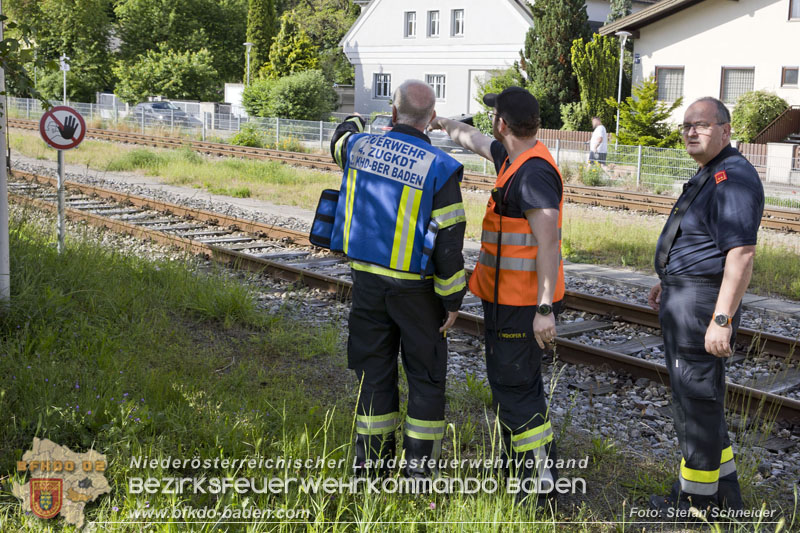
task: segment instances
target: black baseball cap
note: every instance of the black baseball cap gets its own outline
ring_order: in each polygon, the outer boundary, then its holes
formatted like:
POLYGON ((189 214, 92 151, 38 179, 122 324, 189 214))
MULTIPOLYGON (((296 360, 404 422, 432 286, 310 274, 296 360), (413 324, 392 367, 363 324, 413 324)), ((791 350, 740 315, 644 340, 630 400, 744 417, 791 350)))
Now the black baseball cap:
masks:
POLYGON ((512 124, 534 124, 539 117, 539 104, 536 98, 527 90, 521 87, 516 86, 512 86, 507 88, 498 94, 494 93, 488 93, 484 95, 483 102, 488 106, 495 108, 499 114, 503 115, 504 120, 512 124))

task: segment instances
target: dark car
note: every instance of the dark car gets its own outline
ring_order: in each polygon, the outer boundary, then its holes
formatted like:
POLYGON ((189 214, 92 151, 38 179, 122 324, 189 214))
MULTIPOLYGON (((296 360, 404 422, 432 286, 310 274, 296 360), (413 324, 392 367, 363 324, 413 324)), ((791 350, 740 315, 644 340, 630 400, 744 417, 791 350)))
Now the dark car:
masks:
MULTIPOLYGON (((447 152, 456 153, 463 152, 464 149, 451 140, 447 133, 441 130, 435 130, 426 132, 433 145, 447 152)), ((372 133, 378 133, 390 131, 393 126, 391 115, 376 115, 370 124, 372 133)), ((454 120, 462 120, 462 117, 454 118, 454 120)), ((471 120, 471 116, 468 118, 471 120)))
POLYGON ((150 125, 154 122, 158 122, 161 125, 172 125, 182 127, 198 127, 202 126, 202 122, 193 116, 188 114, 183 110, 171 102, 165 101, 159 101, 157 102, 147 102, 137 104, 131 111, 129 116, 134 120, 141 121, 143 114, 146 125, 150 125))

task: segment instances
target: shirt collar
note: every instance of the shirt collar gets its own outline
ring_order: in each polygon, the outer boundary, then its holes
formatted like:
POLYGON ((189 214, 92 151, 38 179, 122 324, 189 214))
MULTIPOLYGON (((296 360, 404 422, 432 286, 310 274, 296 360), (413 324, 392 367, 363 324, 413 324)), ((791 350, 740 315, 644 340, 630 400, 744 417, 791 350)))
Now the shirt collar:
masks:
POLYGON ((425 141, 426 143, 431 144, 431 141, 429 137, 414 127, 403 124, 395 124, 391 131, 408 135, 410 135, 425 141))
POLYGON ((712 167, 718 163, 722 160, 730 156, 739 154, 738 150, 734 148, 729 144, 728 144, 710 161, 702 168, 712 167))

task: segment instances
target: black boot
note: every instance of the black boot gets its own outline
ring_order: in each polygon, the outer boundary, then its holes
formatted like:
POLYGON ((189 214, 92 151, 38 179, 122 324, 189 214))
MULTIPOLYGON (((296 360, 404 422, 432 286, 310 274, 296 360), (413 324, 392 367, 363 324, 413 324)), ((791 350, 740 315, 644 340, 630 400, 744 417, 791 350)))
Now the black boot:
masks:
POLYGON ((395 450, 395 438, 394 434, 382 435, 365 435, 357 434, 355 445, 355 455, 353 467, 355 477, 387 477, 391 474, 390 461, 394 458, 395 450))
POLYGON ((438 476, 438 468, 435 463, 439 460, 440 450, 433 450, 436 443, 440 446, 440 441, 427 440, 417 439, 404 434, 404 439, 403 443, 405 463, 403 470, 403 475, 410 478, 433 477, 438 476))

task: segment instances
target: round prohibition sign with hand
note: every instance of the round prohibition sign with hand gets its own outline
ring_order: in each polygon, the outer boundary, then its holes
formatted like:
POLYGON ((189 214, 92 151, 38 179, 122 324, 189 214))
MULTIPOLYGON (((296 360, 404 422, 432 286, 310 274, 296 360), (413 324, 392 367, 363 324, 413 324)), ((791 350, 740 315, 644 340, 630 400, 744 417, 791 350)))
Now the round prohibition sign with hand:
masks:
POLYGON ((53 148, 60 150, 65 150, 73 148, 79 145, 85 136, 86 126, 84 119, 77 111, 70 107, 64 106, 56 106, 45 112, 40 121, 40 133, 44 141, 53 148))

